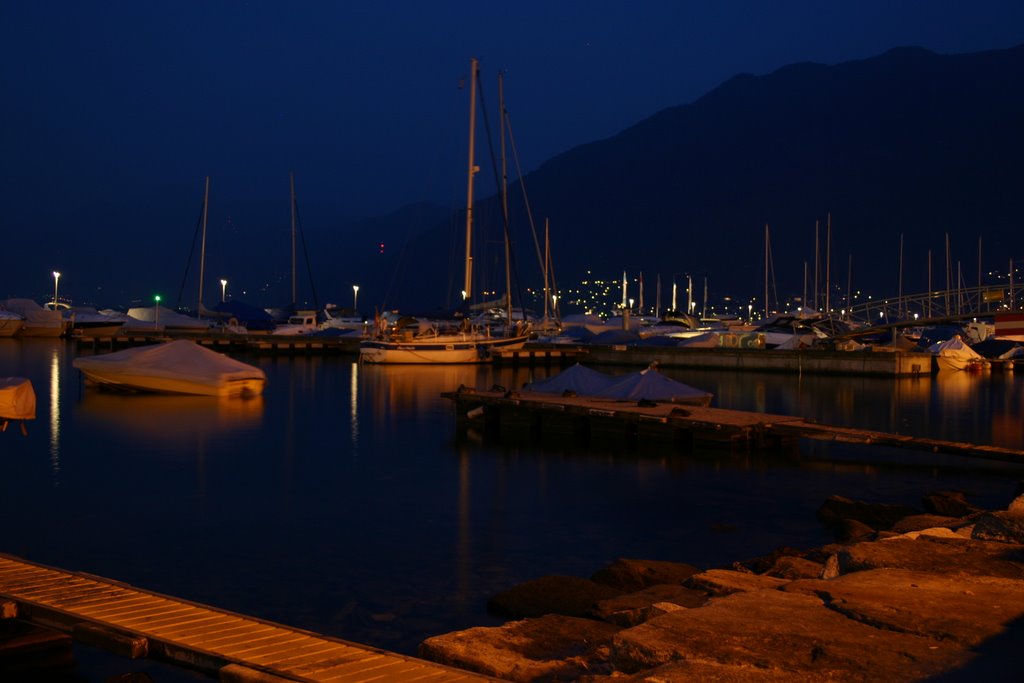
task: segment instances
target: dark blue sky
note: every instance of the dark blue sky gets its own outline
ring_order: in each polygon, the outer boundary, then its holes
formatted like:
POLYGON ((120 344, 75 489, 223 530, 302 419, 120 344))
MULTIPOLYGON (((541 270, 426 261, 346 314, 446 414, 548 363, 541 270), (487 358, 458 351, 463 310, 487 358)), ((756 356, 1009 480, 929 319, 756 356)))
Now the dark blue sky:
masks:
POLYGON ((961 2, 933 0, 666 2, 527 1, 509 4, 453 1, 303 2, 134 1, 88 2, 5 2, 0 10, 0 94, 3 171, 0 212, 5 254, 18 253, 15 265, 4 267, 0 296, 44 297, 52 285, 51 270, 63 271, 62 292, 78 300, 96 300, 98 287, 128 299, 154 287, 177 288, 196 220, 204 176, 211 175, 211 220, 245 233, 230 209, 244 204, 266 207, 246 218, 288 226, 288 171, 294 168, 305 226, 329 227, 350 219, 387 213, 408 202, 429 199, 458 206, 465 193, 466 94, 457 88, 472 55, 480 58, 485 86, 495 97, 495 73, 504 69, 506 98, 524 172, 573 146, 607 137, 665 107, 688 103, 736 73, 764 74, 799 60, 830 63, 873 56, 895 46, 919 45, 943 54, 995 49, 1024 43, 1024 4, 1018 0, 961 2), (158 283, 137 282, 142 271, 158 283), (134 258, 154 259, 141 269, 134 258))

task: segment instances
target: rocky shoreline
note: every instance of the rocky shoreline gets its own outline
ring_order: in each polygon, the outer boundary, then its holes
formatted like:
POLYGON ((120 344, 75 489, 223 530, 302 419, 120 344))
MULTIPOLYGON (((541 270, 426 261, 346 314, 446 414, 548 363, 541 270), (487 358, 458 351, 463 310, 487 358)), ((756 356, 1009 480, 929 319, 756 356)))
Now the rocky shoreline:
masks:
POLYGON ((489 611, 511 619, 502 626, 472 628, 429 638, 420 645, 419 657, 506 680, 521 682, 573 681, 630 683, 676 681, 903 681, 1018 680, 1020 648, 1024 641, 1024 496, 1022 488, 1005 510, 982 510, 972 505, 961 492, 939 492, 924 497, 921 509, 831 497, 819 508, 818 518, 835 532, 836 543, 810 550, 780 549, 767 556, 705 570, 681 563, 623 558, 587 577, 546 576, 515 587, 489 600, 489 611))

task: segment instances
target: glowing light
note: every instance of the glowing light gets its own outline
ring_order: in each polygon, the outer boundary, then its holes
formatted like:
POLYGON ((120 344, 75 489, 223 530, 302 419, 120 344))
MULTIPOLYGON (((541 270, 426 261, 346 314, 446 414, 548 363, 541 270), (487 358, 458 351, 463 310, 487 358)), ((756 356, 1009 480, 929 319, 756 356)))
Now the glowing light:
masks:
POLYGON ((57 311, 58 290, 58 285, 60 276, 61 278, 61 273, 57 271, 53 271, 54 283, 54 288, 53 309, 57 311))
POLYGON ((225 303, 226 293, 226 287, 228 283, 229 282, 225 279, 221 279, 220 282, 222 289, 222 297, 221 301, 225 303))
POLYGON ((357 301, 358 293, 359 289, 359 285, 353 285, 354 298, 353 301, 353 310, 358 312, 357 301))

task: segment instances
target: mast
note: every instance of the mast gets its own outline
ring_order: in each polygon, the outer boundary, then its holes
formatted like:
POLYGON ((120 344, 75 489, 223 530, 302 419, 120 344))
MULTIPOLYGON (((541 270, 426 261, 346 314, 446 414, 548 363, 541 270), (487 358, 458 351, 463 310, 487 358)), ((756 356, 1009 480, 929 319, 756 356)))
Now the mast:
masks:
POLYGON ((932 256, 930 248, 927 253, 928 257, 927 269, 928 277, 928 317, 931 318, 932 314, 932 256))
POLYGON ((898 293, 898 318, 903 319, 903 299, 902 295, 903 273, 903 258, 904 236, 901 232, 900 239, 899 264, 898 293))
POLYGON ((703 306, 702 309, 702 317, 706 319, 707 317, 707 311, 708 289, 708 280, 705 274, 704 281, 703 306))
POLYGON ((549 281, 549 273, 548 268, 550 260, 549 223, 549 219, 545 217, 545 247, 544 256, 543 279, 544 313, 544 323, 547 324, 549 317, 549 298, 550 294, 549 281))
POLYGON ((765 226, 765 260, 764 283, 764 311, 765 319, 769 318, 768 289, 769 253, 770 248, 769 231, 769 227, 767 223, 765 226))
POLYGON ((826 286, 825 303, 826 315, 830 315, 830 260, 831 238, 831 215, 829 211, 827 218, 826 258, 826 286))
POLYGON ((289 175, 290 181, 291 230, 291 301, 293 309, 296 305, 297 301, 296 270, 296 227, 297 223, 296 206, 295 186, 294 181, 294 172, 290 171, 289 175))
POLYGON ((661 296, 661 287, 660 272, 656 274, 656 296, 655 313, 655 317, 660 318, 661 296))
POLYGON ((622 309, 626 309, 628 305, 627 292, 627 275, 625 270, 623 271, 622 286, 622 309))
POLYGON ((469 125, 467 195, 465 241, 465 262, 463 299, 468 301, 472 296, 472 224, 474 175, 477 169, 474 163, 475 121, 476 114, 475 105, 477 76, 478 72, 478 61, 475 57, 471 59, 470 88, 470 102, 469 125))
MULTIPOLYGON (((847 304, 846 308, 849 314, 851 312, 852 304, 851 294, 852 272, 852 252, 848 256, 848 272, 847 295, 847 304)), ((849 319, 849 316, 846 318, 849 319)))
POLYGON ((643 315, 644 311, 644 284, 643 273, 641 270, 639 278, 639 287, 638 308, 637 310, 640 315, 643 315))
POLYGON ((820 311, 818 298, 819 292, 819 264, 820 256, 819 233, 819 221, 815 220, 815 262, 814 285, 814 308, 816 311, 820 311))
POLYGON ((205 177, 205 185, 202 216, 202 232, 198 299, 197 315, 201 319, 202 315, 203 285, 205 265, 205 250, 208 210, 209 176, 205 177))
POLYGON ((688 301, 688 307, 687 314, 692 315, 693 310, 694 306, 693 297, 693 292, 692 277, 687 273, 688 285, 687 289, 688 301))
POLYGON ((507 163, 505 137, 507 122, 507 113, 504 102, 503 89, 503 75, 499 70, 498 79, 500 123, 500 139, 502 186, 501 190, 503 215, 505 262, 507 334, 511 335, 513 315, 512 308, 510 239, 509 230, 509 216, 507 182, 507 163))
POLYGON ((677 285, 675 277, 675 274, 673 274, 672 291, 672 299, 671 308, 673 312, 678 313, 677 304, 677 285))

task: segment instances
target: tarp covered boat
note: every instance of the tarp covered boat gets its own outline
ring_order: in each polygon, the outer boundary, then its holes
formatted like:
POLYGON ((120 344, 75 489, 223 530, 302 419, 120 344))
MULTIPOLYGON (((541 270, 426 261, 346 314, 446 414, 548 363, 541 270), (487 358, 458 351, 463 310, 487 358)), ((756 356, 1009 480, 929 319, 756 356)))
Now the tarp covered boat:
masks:
POLYGON ((176 340, 155 345, 140 347, 103 355, 78 357, 73 362, 73 366, 81 371, 87 380, 110 387, 138 391, 230 397, 253 397, 261 394, 266 380, 265 373, 259 368, 233 359, 201 346, 190 340, 176 340))
POLYGON ((951 339, 936 343, 928 347, 928 351, 936 356, 937 363, 940 370, 971 370, 976 371, 988 366, 989 362, 964 342, 959 335, 954 335, 951 339))
POLYGON ((25 434, 24 421, 36 418, 36 396, 30 380, 22 377, 0 377, 0 431, 5 431, 10 420, 18 420, 22 422, 22 430, 25 434))
POLYGON ((607 375, 578 364, 548 379, 525 385, 524 391, 565 395, 567 391, 577 396, 627 401, 649 400, 708 406, 714 395, 664 376, 654 367, 620 376, 607 375))

